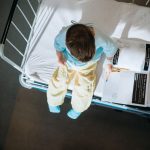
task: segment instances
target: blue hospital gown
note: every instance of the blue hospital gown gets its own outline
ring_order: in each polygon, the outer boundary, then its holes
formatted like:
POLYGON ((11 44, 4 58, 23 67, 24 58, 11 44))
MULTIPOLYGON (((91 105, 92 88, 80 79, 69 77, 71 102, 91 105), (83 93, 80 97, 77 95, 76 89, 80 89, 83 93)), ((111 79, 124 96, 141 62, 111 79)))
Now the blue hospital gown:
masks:
MULTIPOLYGON (((103 52, 105 53, 106 57, 113 57, 116 52, 118 48, 116 44, 116 43, 113 42, 111 38, 108 37, 101 32, 94 28, 95 34, 95 43, 96 49, 95 54, 91 60, 89 61, 96 62, 100 59, 100 58, 103 52)), ((60 31, 56 37, 54 42, 54 46, 57 52, 62 52, 66 60, 66 63, 70 66, 83 66, 87 64, 87 62, 82 62, 80 61, 72 55, 71 54, 67 47, 65 43, 66 38, 66 34, 67 30, 70 26, 66 27, 63 27, 61 31, 60 31)))

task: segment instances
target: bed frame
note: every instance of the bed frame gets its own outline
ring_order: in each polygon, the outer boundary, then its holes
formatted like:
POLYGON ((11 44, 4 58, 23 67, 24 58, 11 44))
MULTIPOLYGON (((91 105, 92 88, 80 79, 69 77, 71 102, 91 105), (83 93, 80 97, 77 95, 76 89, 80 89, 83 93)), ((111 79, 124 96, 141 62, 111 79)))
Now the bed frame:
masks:
MULTIPOLYGON (((23 65, 24 65, 27 53, 30 43, 31 38, 33 34, 33 30, 36 23, 36 21, 38 9, 40 6, 42 0, 34 0, 36 3, 37 7, 35 8, 34 9, 33 5, 30 0, 21 0, 23 1, 26 3, 26 11, 28 11, 32 12, 32 22, 31 20, 23 10, 19 4, 19 2, 20 0, 14 0, 10 11, 9 15, 0 43, 0 57, 6 62, 14 68, 20 72, 19 79, 21 85, 26 88, 30 89, 32 88, 45 92, 47 91, 48 85, 44 83, 37 82, 33 80, 30 79, 25 73, 23 65), (18 34, 19 34, 18 38, 23 39, 26 44, 24 50, 20 50, 16 45, 17 41, 13 43, 9 38, 8 34, 11 27, 13 27, 18 34), (29 32, 30 34, 27 36, 24 35, 21 29, 16 22, 13 21, 13 18, 15 18, 15 11, 17 10, 19 12, 22 17, 22 19, 26 22, 26 26, 28 26, 29 32), (17 58, 18 59, 22 60, 21 61, 20 66, 18 63, 14 62, 12 58, 7 56, 5 48, 8 44, 12 53, 16 52, 19 54, 17 58)), ((93 96, 92 104, 117 110, 133 113, 142 116, 150 118, 150 108, 137 107, 124 105, 120 104, 116 104, 107 102, 103 102, 100 97, 93 96)), ((66 97, 71 97, 71 91, 68 90, 66 97)), ((149 0, 146 3, 147 6, 149 2, 149 0)))

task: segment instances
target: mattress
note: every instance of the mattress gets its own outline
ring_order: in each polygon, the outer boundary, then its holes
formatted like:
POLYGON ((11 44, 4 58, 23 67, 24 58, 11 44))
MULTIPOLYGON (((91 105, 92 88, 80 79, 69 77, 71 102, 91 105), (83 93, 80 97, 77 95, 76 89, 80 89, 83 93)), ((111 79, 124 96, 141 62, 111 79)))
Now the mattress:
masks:
MULTIPOLYGON (((72 20, 82 23, 91 24, 118 42, 123 39, 134 39, 140 42, 150 42, 150 9, 132 4, 117 2, 113 0, 43 0, 38 12, 37 17, 36 23, 33 30, 33 34, 29 44, 28 51, 26 55, 26 61, 24 67, 25 72, 28 77, 33 80, 36 81, 48 84, 50 78, 55 69, 58 65, 57 61, 56 52, 54 48, 54 39, 62 27, 70 25, 72 20)), ((97 71, 97 87, 95 91, 94 95, 102 97, 102 89, 103 85, 100 81, 104 59, 103 55, 101 59, 98 63, 97 71)), ((72 83, 69 87, 69 89, 72 89, 72 83)))

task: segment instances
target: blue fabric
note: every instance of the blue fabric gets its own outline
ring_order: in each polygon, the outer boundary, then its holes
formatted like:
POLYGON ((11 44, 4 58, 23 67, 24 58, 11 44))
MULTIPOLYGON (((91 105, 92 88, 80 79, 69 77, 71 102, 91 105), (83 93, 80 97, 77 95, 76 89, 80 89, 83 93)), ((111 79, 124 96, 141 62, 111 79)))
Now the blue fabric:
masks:
MULTIPOLYGON (((118 46, 113 42, 111 38, 108 37, 101 32, 94 28, 95 32, 95 40, 96 52, 94 56, 91 61, 93 61, 97 62, 100 58, 103 52, 106 54, 106 57, 113 57, 116 52, 118 48, 118 46)), ((67 29, 70 27, 63 27, 61 31, 60 31, 56 37, 54 42, 54 46, 57 51, 62 52, 66 59, 67 64, 71 64, 75 66, 83 66, 87 64, 87 63, 82 62, 78 60, 78 59, 71 55, 70 51, 67 48, 65 42, 67 29)))
POLYGON ((50 106, 49 104, 49 111, 53 113, 60 113, 60 106, 50 106))
POLYGON ((78 112, 74 111, 76 110, 71 109, 67 114, 69 118, 73 119, 77 119, 80 115, 82 113, 78 112))

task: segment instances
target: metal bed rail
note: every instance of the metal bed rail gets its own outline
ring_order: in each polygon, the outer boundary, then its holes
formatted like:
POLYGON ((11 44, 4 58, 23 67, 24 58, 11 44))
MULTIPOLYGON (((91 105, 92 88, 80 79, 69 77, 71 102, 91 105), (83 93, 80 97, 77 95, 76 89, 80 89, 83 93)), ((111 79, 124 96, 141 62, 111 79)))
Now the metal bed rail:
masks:
MULTIPOLYGON (((13 51, 18 53, 21 60, 25 57, 25 51, 29 43, 31 36, 31 34, 35 21, 31 22, 31 17, 30 19, 27 15, 27 13, 25 13, 19 3, 19 2, 23 2, 27 4, 25 5, 28 5, 26 12, 27 11, 31 10, 30 11, 34 17, 33 16, 32 20, 36 20, 37 14, 35 9, 32 4, 30 0, 14 0, 12 4, 11 8, 6 24, 2 37, 0 41, 0 57, 5 61, 16 69, 23 74, 24 74, 24 70, 23 69, 22 64, 19 65, 12 60, 12 59, 7 57, 5 53, 5 46, 8 44, 12 51, 13 51), (21 39, 26 43, 25 46, 24 50, 21 51, 16 45, 18 45, 12 41, 11 42, 12 37, 10 40, 8 36, 9 32, 11 26, 19 35, 18 39, 19 38, 21 39), (21 14, 22 19, 24 20, 27 27, 29 28, 30 36, 27 37, 22 31, 15 21, 12 19, 15 17, 14 15, 17 10, 20 16, 21 14)), ((37 1, 38 5, 40 5, 41 1, 42 0, 35 0, 33 1, 37 1)), ((13 36, 12 34, 11 36, 13 36)), ((15 56, 15 53, 14 54, 15 56)))
MULTIPOLYGON (((121 104, 117 104, 104 101, 101 101, 101 97, 93 96, 92 100, 92 104, 94 105, 98 105, 98 106, 110 108, 116 110, 125 111, 123 112, 128 112, 130 113, 139 115, 143 117, 150 118, 150 108, 146 108, 136 107, 129 106, 121 104)), ((31 86, 32 84, 32 88, 39 90, 43 92, 46 92, 48 87, 48 85, 43 83, 42 85, 41 83, 30 80, 28 78, 24 77, 20 77, 20 80, 27 80, 24 82, 27 82, 25 83, 29 85, 27 86, 31 86)), ((66 97, 71 98, 72 96, 72 91, 70 90, 68 90, 66 96, 66 97)), ((25 81, 21 81, 19 82, 23 82, 25 81)))

